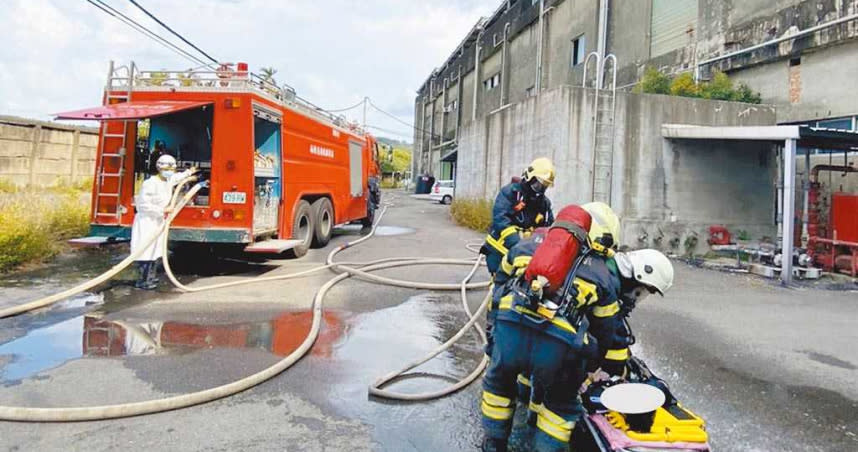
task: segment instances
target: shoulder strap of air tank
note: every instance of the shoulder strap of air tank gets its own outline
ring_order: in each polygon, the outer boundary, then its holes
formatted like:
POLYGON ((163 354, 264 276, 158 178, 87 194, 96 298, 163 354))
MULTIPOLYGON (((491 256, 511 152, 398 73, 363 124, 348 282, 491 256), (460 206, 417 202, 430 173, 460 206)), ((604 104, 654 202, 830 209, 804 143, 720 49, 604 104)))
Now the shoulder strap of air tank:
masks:
POLYGON ((574 281, 580 267, 592 250, 585 241, 582 245, 582 250, 568 273, 564 282, 563 289, 560 293, 558 312, 568 318, 575 315, 574 314, 576 303, 572 303, 572 298, 570 292, 574 285, 574 281))
POLYGON ((580 242, 587 245, 588 239, 588 232, 578 225, 574 223, 568 221, 562 220, 557 220, 552 224, 551 229, 558 228, 566 230, 576 238, 580 242))

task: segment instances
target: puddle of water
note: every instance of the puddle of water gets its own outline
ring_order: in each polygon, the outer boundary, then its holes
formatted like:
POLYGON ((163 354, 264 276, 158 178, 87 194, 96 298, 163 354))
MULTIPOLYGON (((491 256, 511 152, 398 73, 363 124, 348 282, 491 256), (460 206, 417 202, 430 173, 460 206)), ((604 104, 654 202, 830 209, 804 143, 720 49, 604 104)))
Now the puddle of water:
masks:
MULTIPOLYGON (((393 236, 411 234, 415 233, 416 229, 407 227, 379 225, 376 229, 375 236, 393 236)), ((368 232, 369 228, 364 228, 360 225, 344 225, 336 228, 334 231, 334 235, 360 235, 368 232)))
MULTIPOLYGON (((59 366, 71 360, 87 357, 112 357, 188 353, 199 349, 222 348, 256 348, 278 356, 286 356, 297 348, 304 339, 312 321, 312 311, 284 312, 268 321, 221 324, 202 324, 173 321, 128 322, 104 319, 102 313, 90 313, 30 331, 25 335, 0 346, 0 381, 6 383, 18 381, 59 366)), ((322 357, 331 357, 336 343, 345 331, 345 325, 338 314, 327 311, 323 317, 323 327, 310 353, 322 357)))
POLYGON ((377 226, 375 234, 377 236, 392 236, 410 234, 417 232, 415 229, 406 227, 390 226, 377 226))
POLYGON ((88 279, 101 273, 126 256, 127 248, 116 247, 97 250, 82 250, 78 252, 63 254, 57 257, 49 263, 42 265, 37 268, 0 275, 0 288, 23 288, 47 285, 62 285, 88 279))
MULTIPOLYGON (((372 381, 430 352, 457 332, 466 320, 456 296, 425 294, 410 298, 400 305, 360 315, 350 319, 347 337, 334 351, 333 359, 325 363, 313 362, 312 371, 325 379, 323 387, 308 387, 307 392, 314 393, 335 411, 346 417, 357 418, 373 426, 375 439, 384 451, 419 450, 473 450, 480 439, 481 431, 475 405, 479 382, 458 394, 427 403, 403 403, 380 399, 368 399, 367 388, 372 381)), ((470 373, 482 357, 481 347, 473 336, 467 335, 455 346, 414 370, 410 377, 395 382, 386 389, 408 393, 431 391, 446 387, 470 373)))

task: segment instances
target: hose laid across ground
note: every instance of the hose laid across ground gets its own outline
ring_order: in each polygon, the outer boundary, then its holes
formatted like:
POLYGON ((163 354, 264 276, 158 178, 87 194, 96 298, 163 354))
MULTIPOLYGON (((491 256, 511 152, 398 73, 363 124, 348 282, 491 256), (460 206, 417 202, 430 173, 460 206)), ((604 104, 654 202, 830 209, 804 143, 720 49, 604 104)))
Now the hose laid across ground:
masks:
MULTIPOLYGON (((363 268, 359 269, 340 263, 334 263, 333 258, 338 252, 365 241, 372 236, 385 212, 386 206, 368 235, 336 248, 329 254, 326 265, 298 273, 265 278, 257 278, 197 288, 178 285, 183 290, 207 290, 267 280, 293 278, 327 268, 335 268, 344 272, 325 283, 316 294, 312 303, 313 320, 307 336, 299 347, 280 361, 261 371, 232 383, 188 394, 147 401, 103 406, 59 408, 41 408, 0 406, 0 420, 18 421, 59 422, 110 419, 147 414, 182 408, 211 401, 238 393, 261 383, 284 371, 305 355, 317 338, 321 322, 323 301, 330 288, 353 275, 369 281, 411 288, 433 290, 461 290, 462 300, 470 320, 456 335, 426 357, 409 365, 403 370, 386 375, 371 386, 370 393, 376 396, 404 400, 425 400, 442 396, 456 391, 466 386, 481 374, 487 363, 487 358, 483 358, 479 366, 465 379, 443 390, 420 394, 402 394, 379 389, 386 383, 448 349, 473 326, 488 304, 489 296, 485 299, 476 313, 472 315, 467 305, 466 290, 474 288, 487 288, 489 283, 467 283, 480 265, 482 260, 389 258, 365 263, 363 268), (454 265, 473 265, 470 274, 459 284, 429 283, 399 280, 373 275, 372 271, 405 266, 437 264, 454 265)), ((120 271, 137 257, 132 255, 98 278, 57 295, 16 307, 19 313, 42 307, 100 284, 120 271)), ((147 248, 172 222, 178 213, 200 188, 199 183, 185 195, 168 217, 165 224, 143 249, 147 248)), ((484 342, 486 336, 477 325, 477 330, 484 342)), ((174 283, 179 283, 169 269, 168 274, 174 283)), ((169 266, 165 258, 165 268, 169 266)))
MULTIPOLYGON (((51 305, 97 286, 109 280, 130 265, 152 245, 169 226, 180 211, 203 186, 197 184, 184 196, 167 218, 163 225, 145 243, 139 250, 131 254, 104 273, 90 280, 56 294, 16 306, 0 309, 0 319, 13 316, 51 305)), ((179 192, 178 188, 173 197, 174 202, 170 205, 175 204, 176 196, 179 192)), ((179 189, 191 181, 186 181, 178 187, 179 189)))

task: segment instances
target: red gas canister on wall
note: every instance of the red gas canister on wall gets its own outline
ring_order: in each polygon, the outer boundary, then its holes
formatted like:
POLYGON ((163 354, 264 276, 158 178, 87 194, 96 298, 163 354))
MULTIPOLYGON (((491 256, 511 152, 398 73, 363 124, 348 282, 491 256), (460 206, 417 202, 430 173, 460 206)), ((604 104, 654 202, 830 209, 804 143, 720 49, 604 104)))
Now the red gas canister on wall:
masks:
POLYGON ((719 225, 712 225, 709 229, 709 236, 708 243, 711 245, 729 245, 731 242, 731 235, 729 231, 725 226, 719 225))

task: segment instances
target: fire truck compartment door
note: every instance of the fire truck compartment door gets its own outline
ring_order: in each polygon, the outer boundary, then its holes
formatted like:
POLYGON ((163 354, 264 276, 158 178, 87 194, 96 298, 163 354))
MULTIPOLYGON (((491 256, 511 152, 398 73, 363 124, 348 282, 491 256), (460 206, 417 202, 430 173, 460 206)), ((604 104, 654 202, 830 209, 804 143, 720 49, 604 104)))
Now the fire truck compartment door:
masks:
POLYGON ((349 146, 350 192, 352 197, 361 197, 363 194, 363 157, 362 155, 363 147, 361 143, 350 141, 349 146))
POLYGON ((132 101, 61 113, 56 114, 56 120, 132 120, 150 118, 213 104, 213 102, 191 101, 132 101))

